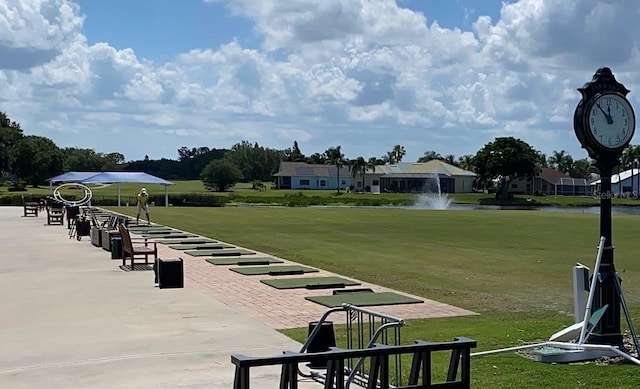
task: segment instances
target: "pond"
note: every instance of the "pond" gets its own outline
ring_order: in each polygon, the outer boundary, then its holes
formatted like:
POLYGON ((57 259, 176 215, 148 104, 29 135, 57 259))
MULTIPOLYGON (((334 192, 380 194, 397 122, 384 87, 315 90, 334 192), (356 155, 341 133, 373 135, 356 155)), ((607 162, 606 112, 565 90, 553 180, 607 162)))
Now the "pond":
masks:
MULTIPOLYGON (((544 206, 539 207, 515 206, 480 205, 468 204, 451 204, 446 210, 517 210, 530 211, 553 212, 568 212, 575 213, 596 214, 600 214, 600 207, 596 206, 582 207, 566 207, 544 206)), ((612 214, 640 215, 640 207, 632 206, 612 206, 612 214)), ((405 207, 409 209, 420 209, 429 210, 429 208, 417 206, 405 207)))

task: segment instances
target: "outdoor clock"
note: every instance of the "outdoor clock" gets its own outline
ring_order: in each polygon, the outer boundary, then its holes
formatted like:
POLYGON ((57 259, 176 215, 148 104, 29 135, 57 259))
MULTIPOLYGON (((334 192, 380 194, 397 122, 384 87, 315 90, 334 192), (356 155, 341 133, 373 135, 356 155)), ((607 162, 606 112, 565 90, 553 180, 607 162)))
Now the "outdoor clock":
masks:
POLYGON ((582 99, 575 110, 574 117, 574 128, 577 138, 592 158, 599 159, 607 155, 619 155, 630 143, 635 131, 635 115, 631 105, 625 96, 629 91, 621 84, 616 81, 609 68, 602 68, 597 71, 592 80, 579 89, 582 95, 582 99))
POLYGON ((615 150, 623 148, 630 142, 634 132, 635 124, 635 118, 633 110, 627 99, 621 94, 615 92, 596 95, 589 104, 585 112, 585 116, 587 121, 588 134, 592 136, 595 143, 604 149, 615 150))

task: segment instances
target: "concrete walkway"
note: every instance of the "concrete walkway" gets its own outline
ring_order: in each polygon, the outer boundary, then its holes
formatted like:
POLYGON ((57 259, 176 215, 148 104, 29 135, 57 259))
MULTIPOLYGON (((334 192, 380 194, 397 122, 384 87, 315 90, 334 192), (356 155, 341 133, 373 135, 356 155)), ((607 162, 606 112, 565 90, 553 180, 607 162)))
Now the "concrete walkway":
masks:
MULTIPOLYGON (((66 226, 46 226, 46 216, 22 218, 22 207, 0 207, 0 295, 4 297, 0 321, 0 388, 232 388, 234 367, 230 361, 230 355, 275 356, 286 350, 298 351, 302 345, 279 333, 276 329, 302 327, 319 318, 327 308, 303 299, 309 295, 331 294, 331 290, 277 290, 260 282, 261 276, 246 276, 229 271, 229 266, 213 266, 200 257, 193 257, 163 245, 158 245, 161 258, 184 258, 185 289, 159 289, 153 285, 153 271, 124 272, 119 267, 121 260, 111 260, 110 253, 91 245, 88 236, 79 241, 69 238, 66 226)), ((378 307, 374 310, 407 319, 474 314, 459 308, 419 297, 425 303, 378 307)), ((260 389, 277 388, 279 368, 262 368, 252 372, 252 386, 260 389)), ((361 286, 380 291, 390 290, 364 282, 361 286)), ((301 388, 319 388, 319 384, 302 382, 301 388)), ((322 271, 307 276, 336 275, 322 271)))

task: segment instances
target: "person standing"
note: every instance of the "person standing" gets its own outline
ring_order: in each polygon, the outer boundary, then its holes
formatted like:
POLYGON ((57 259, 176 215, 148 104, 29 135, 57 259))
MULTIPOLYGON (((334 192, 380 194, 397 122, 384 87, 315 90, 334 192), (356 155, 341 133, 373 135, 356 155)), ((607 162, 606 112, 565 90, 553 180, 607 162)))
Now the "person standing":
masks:
POLYGON ((141 213, 144 211, 148 224, 150 226, 150 221, 148 205, 148 201, 149 197, 146 188, 142 188, 137 196, 137 209, 136 224, 138 224, 141 213))

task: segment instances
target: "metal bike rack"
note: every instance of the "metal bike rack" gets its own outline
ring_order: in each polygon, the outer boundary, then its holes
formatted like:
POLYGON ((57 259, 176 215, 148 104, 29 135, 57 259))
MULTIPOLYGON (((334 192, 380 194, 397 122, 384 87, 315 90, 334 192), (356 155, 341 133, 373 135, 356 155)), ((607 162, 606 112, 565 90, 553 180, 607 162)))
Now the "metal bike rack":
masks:
MULTIPOLYGON (((346 349, 357 349, 370 348, 377 344, 392 345, 397 346, 401 344, 401 333, 400 329, 404 324, 404 319, 349 304, 343 304, 342 306, 328 309, 320 318, 303 345, 300 352, 305 352, 314 339, 329 316, 337 312, 345 312, 346 334, 346 349)), ((348 377, 345 382, 345 388, 349 388, 351 383, 364 387, 368 381, 368 376, 363 370, 364 358, 355 360, 348 360, 345 367, 345 373, 348 377)), ((397 355, 393 360, 394 370, 393 385, 397 386, 401 385, 402 375, 401 357, 397 355)), ((299 374, 304 377, 311 378, 319 382, 325 382, 325 372, 312 370, 308 373, 304 373, 299 370, 299 374)))

